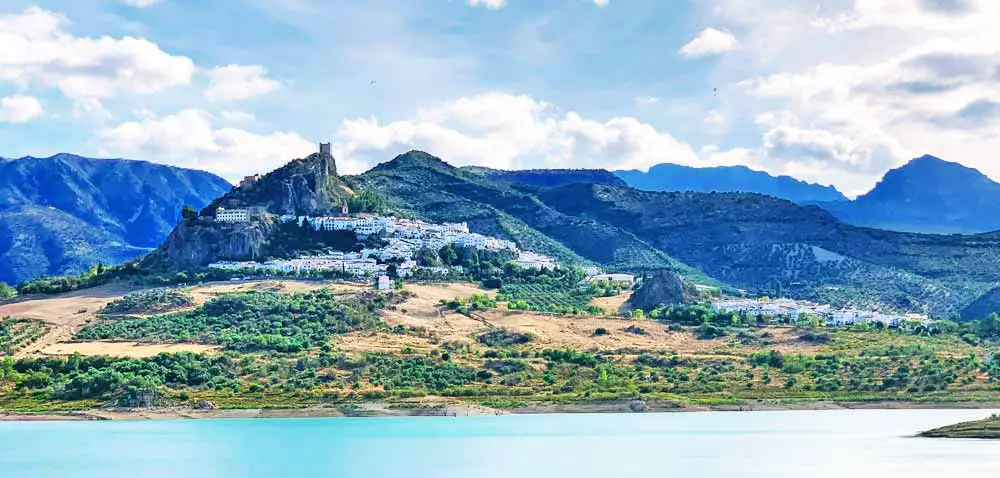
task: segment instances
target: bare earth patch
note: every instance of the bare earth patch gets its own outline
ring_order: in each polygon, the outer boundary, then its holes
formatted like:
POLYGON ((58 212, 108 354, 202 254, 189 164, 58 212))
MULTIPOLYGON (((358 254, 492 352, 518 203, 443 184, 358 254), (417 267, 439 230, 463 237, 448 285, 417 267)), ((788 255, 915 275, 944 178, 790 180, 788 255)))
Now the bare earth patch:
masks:
POLYGON ((324 288, 328 288, 336 292, 355 293, 371 288, 361 284, 319 281, 285 280, 258 280, 254 281, 243 281, 213 282, 193 287, 189 290, 196 304, 200 306, 212 299, 225 294, 241 292, 274 290, 283 293, 295 293, 308 292, 324 288))
POLYGON ((93 356, 104 355, 117 357, 138 358, 152 357, 162 353, 178 353, 182 352, 203 353, 216 353, 222 349, 218 346, 195 344, 142 344, 134 342, 81 342, 77 343, 60 343, 50 345, 39 351, 40 355, 57 356, 65 356, 77 353, 84 356, 93 356))
POLYGON ((333 340, 334 347, 337 351, 358 353, 369 352, 384 352, 397 353, 408 348, 421 353, 426 353, 437 347, 430 339, 407 334, 396 334, 392 333, 359 331, 336 336, 333 340))
MULTIPOLYGON (((407 284, 406 289, 417 295, 392 309, 383 311, 382 318, 391 326, 400 325, 423 329, 440 343, 456 341, 474 343, 477 335, 492 329, 503 328, 513 332, 530 333, 534 338, 526 347, 539 349, 552 348, 572 348, 580 350, 598 350, 607 351, 632 348, 675 352, 680 354, 715 353, 728 351, 728 342, 725 338, 713 340, 698 340, 689 332, 667 332, 664 324, 649 320, 639 320, 565 316, 498 310, 476 312, 470 317, 443 310, 438 301, 480 293, 496 294, 471 284, 407 284), (624 330, 633 325, 646 330, 646 336, 630 333, 624 330), (599 328, 608 329, 609 335, 595 336, 594 331, 599 328)), ((407 347, 422 351, 435 346, 430 339, 411 335, 362 333, 340 336, 334 341, 339 350, 350 351, 376 350, 397 351, 407 347)), ((606 299, 622 302, 628 299, 626 295, 606 299)))
POLYGON ((632 292, 630 291, 625 293, 609 297, 596 297, 591 300, 591 304, 604 310, 610 314, 615 314, 619 313, 621 309, 631 296, 632 292))
POLYGON ((50 345, 69 340, 86 323, 96 317, 96 313, 111 301, 121 298, 131 290, 118 285, 108 285, 99 287, 52 296, 33 298, 0 306, 0 317, 10 316, 22 318, 40 320, 50 325, 49 331, 35 342, 16 352, 15 358, 32 355, 50 345))

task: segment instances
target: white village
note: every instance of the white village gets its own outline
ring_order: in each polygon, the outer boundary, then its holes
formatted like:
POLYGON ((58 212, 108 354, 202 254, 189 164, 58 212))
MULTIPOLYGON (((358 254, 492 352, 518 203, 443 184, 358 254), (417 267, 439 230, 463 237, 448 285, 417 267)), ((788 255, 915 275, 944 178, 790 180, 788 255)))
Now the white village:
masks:
POLYGON ((926 315, 918 314, 885 313, 876 311, 853 308, 838 309, 826 304, 818 304, 808 301, 783 298, 776 299, 764 298, 744 298, 719 300, 711 303, 712 312, 730 312, 755 317, 769 317, 794 323, 803 317, 814 316, 825 321, 826 325, 831 327, 846 326, 857 324, 881 324, 887 327, 898 327, 908 322, 925 324, 930 321, 926 315))
MULTIPOLYGON (((437 250, 447 245, 479 250, 509 252, 515 257, 511 262, 520 267, 535 269, 555 269, 559 263, 553 258, 528 251, 521 251, 514 242, 470 232, 467 223, 432 224, 423 221, 385 216, 359 214, 352 216, 320 216, 316 217, 284 215, 277 218, 282 223, 293 223, 319 231, 352 231, 361 239, 374 235, 384 238, 388 245, 380 248, 367 248, 357 252, 338 252, 287 259, 277 259, 264 262, 244 261, 223 261, 210 264, 210 268, 238 271, 294 273, 308 271, 339 271, 358 278, 378 279, 388 275, 390 266, 386 261, 396 261, 396 275, 401 278, 409 277, 419 270, 446 276, 454 269, 460 271, 462 266, 444 267, 418 266, 414 258, 422 248, 437 250)), ((259 212, 248 209, 220 209, 216 212, 215 221, 230 223, 249 222, 259 212)))

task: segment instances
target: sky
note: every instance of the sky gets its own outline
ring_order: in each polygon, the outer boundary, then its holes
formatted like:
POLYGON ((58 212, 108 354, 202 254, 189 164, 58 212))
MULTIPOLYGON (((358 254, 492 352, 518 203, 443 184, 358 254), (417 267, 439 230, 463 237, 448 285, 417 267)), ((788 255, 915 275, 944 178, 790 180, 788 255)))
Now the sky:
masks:
POLYGON ((331 141, 341 173, 358 173, 411 149, 424 150, 458 166, 479 165, 502 169, 567 168, 645 169, 664 162, 695 166, 739 165, 836 187, 849 196, 865 193, 888 170, 926 153, 964 164, 1000 180, 1000 1, 990 0, 3 0, 0 4, 0 157, 49 156, 61 151, 90 156, 139 159, 210 171, 234 181, 316 151, 318 141, 331 141))

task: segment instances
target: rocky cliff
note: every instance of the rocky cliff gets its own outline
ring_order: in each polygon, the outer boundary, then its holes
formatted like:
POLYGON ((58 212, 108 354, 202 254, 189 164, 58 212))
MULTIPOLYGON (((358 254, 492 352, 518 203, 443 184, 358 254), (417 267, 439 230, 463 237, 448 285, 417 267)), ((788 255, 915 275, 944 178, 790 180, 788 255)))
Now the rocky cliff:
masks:
POLYGON ((246 184, 234 189, 205 208, 203 214, 212 215, 218 207, 231 208, 238 208, 255 206, 262 207, 272 214, 314 215, 339 212, 347 205, 347 200, 353 193, 347 185, 343 183, 337 175, 335 160, 331 155, 315 153, 305 158, 293 160, 282 167, 246 184))
POLYGON ((671 271, 663 270, 655 273, 644 281, 625 305, 626 310, 642 309, 647 310, 663 305, 683 304, 697 300, 702 296, 694 285, 686 282, 677 274, 671 271))
POLYGON ((223 223, 194 219, 182 221, 166 239, 160 250, 175 268, 201 267, 218 260, 255 260, 264 258, 264 251, 272 234, 276 231, 277 226, 273 218, 264 216, 247 223, 223 223))
POLYGON ((180 269, 200 267, 219 260, 263 260, 268 245, 278 228, 274 216, 286 214, 303 215, 317 215, 342 212, 353 192, 338 178, 335 160, 331 155, 315 153, 305 158, 297 159, 261 177, 246 181, 228 193, 214 201, 201 212, 201 217, 186 219, 177 225, 157 251, 148 258, 147 262, 166 261, 167 267, 180 269), (220 223, 207 218, 213 216, 219 207, 230 208, 261 208, 264 212, 254 213, 249 223, 220 223))

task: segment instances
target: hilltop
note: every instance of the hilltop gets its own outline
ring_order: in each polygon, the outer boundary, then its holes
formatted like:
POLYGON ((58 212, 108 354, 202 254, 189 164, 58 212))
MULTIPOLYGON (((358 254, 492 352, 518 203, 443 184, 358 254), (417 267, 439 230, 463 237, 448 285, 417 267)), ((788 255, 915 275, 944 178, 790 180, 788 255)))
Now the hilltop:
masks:
POLYGON ((483 176, 487 179, 532 187, 555 187, 579 183, 604 184, 620 186, 627 186, 626 182, 611 172, 600 169, 542 169, 509 171, 480 167, 465 167, 461 169, 483 176))
POLYGON ((732 166, 699 168, 666 163, 653 166, 646 172, 635 170, 614 171, 614 174, 625 181, 628 186, 647 191, 672 192, 749 192, 767 195, 800 203, 823 201, 827 202, 848 200, 836 188, 806 182, 787 176, 773 176, 765 172, 753 170, 744 166, 732 166))
POLYGON ((924 155, 886 173, 879 183, 870 191, 851 202, 829 203, 820 204, 844 221, 854 224, 892 230, 946 234, 957 233, 976 233, 1000 230, 1000 185, 975 169, 928 155, 924 155))
POLYGON ((278 229, 272 215, 299 215, 312 216, 346 212, 348 200, 355 193, 338 177, 335 160, 321 144, 321 152, 312 154, 304 158, 296 159, 265 175, 245 178, 240 185, 212 202, 201 211, 198 217, 189 217, 180 222, 156 251, 143 260, 146 265, 165 264, 168 268, 181 269, 201 267, 218 260, 255 260, 265 257, 265 249, 278 229), (251 209, 262 212, 256 221, 229 223, 211 220, 220 208, 235 209, 251 209))
POLYGON ((160 244, 179 219, 181 208, 186 205, 200 208, 231 189, 231 185, 220 177, 204 172, 132 160, 88 158, 69 154, 60 154, 47 158, 27 157, 0 161, 0 282, 16 283, 41 276, 81 272, 98 263, 115 264, 141 255, 160 244))

